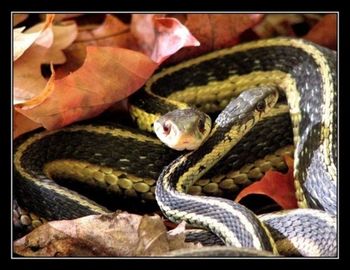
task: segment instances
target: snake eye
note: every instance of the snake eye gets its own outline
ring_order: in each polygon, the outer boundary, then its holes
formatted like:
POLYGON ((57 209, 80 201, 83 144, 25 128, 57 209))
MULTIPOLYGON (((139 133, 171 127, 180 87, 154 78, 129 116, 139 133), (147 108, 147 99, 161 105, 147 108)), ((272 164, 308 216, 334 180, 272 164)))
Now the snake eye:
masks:
POLYGON ((170 133, 171 129, 171 125, 168 123, 164 123, 163 126, 163 132, 166 136, 167 135, 170 133))
POLYGON ((203 119, 200 119, 198 123, 198 128, 201 133, 204 133, 205 129, 205 124, 203 119))
POLYGON ((265 101, 259 101, 256 106, 257 111, 261 112, 265 110, 266 106, 266 105, 265 101))

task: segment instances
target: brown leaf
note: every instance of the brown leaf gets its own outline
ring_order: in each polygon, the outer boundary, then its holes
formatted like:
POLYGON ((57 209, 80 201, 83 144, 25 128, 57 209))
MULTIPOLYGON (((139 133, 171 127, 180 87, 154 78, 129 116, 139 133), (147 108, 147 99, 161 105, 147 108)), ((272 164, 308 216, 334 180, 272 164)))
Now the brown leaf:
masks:
POLYGON ((117 18, 109 14, 107 14, 104 21, 101 25, 96 28, 92 29, 87 29, 80 31, 76 40, 75 43, 85 43, 85 45, 106 46, 113 46, 132 49, 137 49, 136 42, 130 31, 129 25, 125 24, 117 18))
MULTIPOLYGON (((160 217, 158 216, 140 216, 124 212, 102 215, 93 215, 71 220, 53 221, 40 226, 24 237, 14 242, 14 252, 23 256, 150 256, 162 254, 171 250, 170 245, 171 240, 168 239, 166 229, 160 217)), ((189 246, 185 243, 176 246, 182 248, 189 246)))
POLYGON ((195 47, 200 45, 199 41, 193 37, 186 27, 180 23, 177 19, 173 18, 156 18, 154 22, 155 26, 156 34, 156 38, 151 57, 156 63, 161 63, 175 53, 180 49, 186 47, 195 47))
MULTIPOLYGON (((59 128, 76 121, 94 117, 116 102, 128 96, 142 86, 158 66, 158 65, 146 56, 135 51, 125 50, 116 47, 126 47, 135 49, 135 43, 129 31, 129 27, 113 16, 107 15, 103 24, 95 29, 81 31, 76 42, 69 49, 65 51, 68 56, 69 63, 58 68, 57 74, 53 72, 48 83, 42 76, 40 68, 42 63, 63 63, 65 59, 61 48, 73 40, 71 39, 67 42, 60 42, 58 46, 53 46, 55 54, 45 50, 42 42, 32 45, 28 52, 15 62, 15 97, 16 111, 24 115, 34 122, 42 124, 47 129, 59 128), (114 47, 99 47, 107 44, 114 47), (99 45, 85 48, 89 44, 99 45)), ((155 47, 152 53, 158 62, 162 61, 171 54, 183 46, 190 46, 194 41, 187 29, 175 19, 164 18, 155 21, 151 31, 156 31, 155 47)), ((66 35, 64 31, 60 31, 57 35, 61 37, 66 35)))
POLYGON ((54 39, 52 46, 48 49, 45 55, 45 58, 42 59, 42 63, 51 64, 49 63, 58 64, 62 64, 66 62, 66 58, 62 50, 67 48, 76 38, 78 33, 77 30, 77 25, 71 21, 61 22, 60 25, 53 25, 52 28, 54 39))
POLYGON ((331 49, 336 50, 337 46, 337 15, 335 14, 328 14, 323 17, 308 33, 308 34, 304 36, 304 38, 311 41, 323 46, 327 47, 331 49))
POLYGON ((200 44, 197 39, 193 37, 187 28, 176 19, 174 18, 164 18, 163 15, 147 14, 148 15, 140 14, 134 14, 132 18, 131 28, 133 33, 137 39, 141 49, 144 53, 150 56, 152 60, 159 64, 161 63, 177 51, 184 47, 193 46, 199 46, 200 44))
POLYGON ((232 46, 239 43, 241 33, 257 24, 264 16, 261 14, 189 14, 185 16, 181 16, 182 20, 181 21, 189 30, 192 34, 201 44, 199 48, 186 48, 177 53, 168 60, 167 63, 174 63, 215 50, 232 46))
POLYGON ((139 240, 135 252, 136 256, 146 256, 160 254, 169 251, 169 246, 166 229, 163 223, 158 216, 144 216, 141 221, 138 230, 138 236, 139 240))
POLYGON ((51 28, 53 19, 54 19, 54 15, 46 15, 46 21, 35 26, 23 33, 25 27, 18 28, 14 29, 14 41, 13 56, 15 61, 23 55, 25 51, 29 48, 35 43, 38 45, 45 47, 50 47, 52 43, 52 32, 51 28))
POLYGON ((133 14, 132 16, 131 23, 130 28, 131 26, 131 32, 135 37, 138 43, 139 47, 140 50, 147 55, 152 55, 153 48, 155 43, 156 35, 154 27, 154 22, 155 18, 161 18, 165 16, 164 14, 133 14))
POLYGON ((235 201, 238 202, 243 198, 249 195, 254 194, 262 194, 267 196, 274 200, 277 203, 284 209, 292 209, 297 208, 297 203, 295 195, 294 179, 293 174, 293 160, 290 156, 285 156, 285 161, 289 169, 287 173, 283 174, 279 172, 272 171, 268 171, 262 179, 252 184, 241 191, 236 198, 235 201))
POLYGON ((28 18, 29 15, 27 14, 14 14, 13 17, 13 25, 15 26, 28 18))
POLYGON ((80 29, 77 37, 74 43, 65 50, 65 53, 67 57, 67 62, 56 69, 56 74, 57 78, 62 78, 81 67, 86 58, 86 46, 106 46, 126 48, 138 51, 138 48, 135 38, 130 32, 129 26, 125 24, 115 17, 111 15, 107 14, 103 23, 96 28, 80 29))
MULTIPOLYGON (((71 13, 55 13, 54 22, 61 22, 66 20, 70 20, 83 15, 85 14, 71 13)), ((40 17, 43 21, 45 18, 46 14, 42 13, 40 14, 39 15, 39 19, 40 17)))
POLYGON ((42 60, 47 52, 47 49, 41 46, 37 45, 32 45, 23 56, 18 59, 14 64, 14 105, 23 103, 31 99, 40 94, 47 84, 47 80, 42 76, 41 71, 41 64, 42 60))
MULTIPOLYGON (((43 42, 39 43, 42 45, 37 44, 37 40, 14 64, 14 104, 19 104, 27 101, 39 95, 47 85, 47 80, 41 75, 41 65, 44 63, 63 63, 66 59, 61 50, 66 47, 75 39, 77 32, 76 25, 71 23, 70 24, 59 26, 54 26, 49 28, 53 35, 53 39, 49 46, 50 47, 45 47, 43 42)), ((33 30, 39 26, 36 26, 30 29, 33 30)))
POLYGON ((203 247, 203 245, 202 244, 198 242, 198 243, 185 242, 186 236, 186 232, 185 234, 186 228, 186 222, 183 221, 173 229, 169 231, 168 231, 167 235, 169 242, 169 249, 170 251, 175 250, 187 248, 185 249, 194 249, 203 247))
POLYGON ((71 13, 67 14, 69 13, 65 14, 55 14, 55 18, 54 21, 57 22, 58 22, 71 19, 84 15, 85 14, 71 13))
POLYGON ((41 125, 31 120, 15 110, 14 111, 14 121, 13 119, 14 128, 13 126, 14 132, 13 137, 16 138, 20 135, 38 128, 42 126, 41 125))
POLYGON ((52 85, 47 87, 42 95, 45 99, 37 99, 37 104, 32 100, 16 105, 16 110, 36 122, 41 124, 48 129, 53 129, 62 127, 76 121, 94 117, 106 109, 112 104, 128 96, 141 87, 154 71, 157 65, 146 56, 140 53, 126 49, 109 47, 87 47, 87 57, 82 67, 70 75, 59 80, 54 80, 54 72, 51 77, 52 85))
POLYGON ((307 18, 305 18, 304 14, 267 14, 262 21, 253 28, 253 31, 257 34, 260 39, 276 37, 277 36, 297 36, 292 27, 294 25, 306 22, 307 18))

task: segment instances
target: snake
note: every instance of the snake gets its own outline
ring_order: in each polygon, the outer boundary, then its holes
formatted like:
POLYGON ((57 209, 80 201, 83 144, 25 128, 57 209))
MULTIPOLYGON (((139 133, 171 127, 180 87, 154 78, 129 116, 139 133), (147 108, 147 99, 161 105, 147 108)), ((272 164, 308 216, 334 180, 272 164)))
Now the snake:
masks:
MULTIPOLYGON (((130 98, 130 113, 139 127, 143 132, 116 125, 75 125, 59 130, 26 133, 15 141, 14 162, 14 184, 16 197, 25 205, 30 205, 34 212, 52 219, 72 218, 93 213, 109 213, 108 209, 77 193, 60 186, 50 179, 55 176, 75 178, 81 181, 92 178, 102 187, 105 183, 115 183, 120 181, 126 187, 130 182, 121 180, 131 178, 146 178, 150 181, 158 176, 153 192, 160 208, 166 217, 175 222, 185 221, 194 226, 208 230, 218 237, 225 245, 283 254, 279 249, 288 242, 294 243, 294 247, 307 246, 306 251, 297 251, 300 256, 337 256, 337 232, 336 228, 337 202, 337 108, 336 52, 302 39, 281 37, 244 43, 197 57, 163 69, 153 75, 142 88, 130 98), (299 209, 278 212, 259 217, 244 206, 224 198, 205 197, 186 194, 190 187, 204 175, 212 173, 210 169, 219 169, 218 161, 228 159, 233 165, 232 157, 237 157, 237 147, 247 138, 256 138, 256 133, 263 128, 261 123, 268 123, 289 112, 294 144, 294 182, 299 209), (196 139, 208 136, 206 140, 194 146, 179 147, 188 149, 183 155, 174 150, 165 149, 160 141, 147 132, 159 130, 166 135, 181 129, 172 124, 169 132, 169 118, 163 118, 168 113, 177 109, 211 112, 222 111, 216 119, 213 127, 209 133, 209 118, 201 116, 192 119, 196 127, 196 139), (288 106, 281 105, 275 113, 273 107, 278 97, 287 100, 288 106), (136 157, 137 162, 123 156, 123 151, 129 150, 136 157), (293 236, 287 240, 283 235, 288 232, 293 236), (141 164, 135 172, 135 163, 141 164)), ((183 136, 179 141, 185 144, 189 136, 183 136)))

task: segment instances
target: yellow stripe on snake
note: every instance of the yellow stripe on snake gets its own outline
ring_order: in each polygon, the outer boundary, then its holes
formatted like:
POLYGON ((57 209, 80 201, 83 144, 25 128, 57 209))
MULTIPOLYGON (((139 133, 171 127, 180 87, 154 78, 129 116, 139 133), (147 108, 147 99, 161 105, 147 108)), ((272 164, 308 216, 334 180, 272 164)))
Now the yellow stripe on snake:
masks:
MULTIPOLYGON (((154 192, 157 202, 164 214, 172 221, 179 222, 183 220, 192 225, 203 228, 213 233, 229 246, 269 251, 282 254, 297 254, 305 256, 337 256, 337 232, 336 225, 337 201, 337 114, 336 53, 301 39, 276 38, 251 42, 214 52, 164 69, 152 76, 143 88, 131 97, 131 113, 141 129, 152 131, 154 122, 168 134, 167 121, 162 121, 161 116, 176 109, 186 109, 192 106, 209 113, 223 110, 216 119, 208 139, 197 149, 180 155, 174 151, 165 149, 152 135, 113 125, 74 125, 58 131, 25 134, 15 142, 14 169, 14 185, 16 196, 21 203, 31 206, 33 211, 50 219, 72 218, 93 213, 104 213, 108 210, 73 191, 68 190, 54 183, 49 177, 59 176, 90 182, 113 189, 119 183, 118 189, 126 189, 132 179, 131 185, 144 192, 144 198, 151 197, 154 192), (230 170, 236 170, 252 157, 241 148, 258 141, 258 133, 278 119, 288 123, 286 106, 280 105, 274 108, 278 96, 286 96, 292 125, 295 149, 294 158, 294 174, 297 199, 300 209, 272 213, 259 217, 243 206, 227 199, 186 194, 194 183, 200 181, 203 176, 226 173, 230 170), (158 177, 154 190, 143 183, 154 181, 158 177), (219 165, 224 161, 230 165, 219 165), (131 152, 130 158, 125 152, 131 152)), ((251 147, 262 154, 256 155, 256 161, 279 148, 269 148, 274 139, 264 134, 268 142, 259 149, 251 147)), ((197 136, 208 129, 206 125, 199 121, 197 136)))

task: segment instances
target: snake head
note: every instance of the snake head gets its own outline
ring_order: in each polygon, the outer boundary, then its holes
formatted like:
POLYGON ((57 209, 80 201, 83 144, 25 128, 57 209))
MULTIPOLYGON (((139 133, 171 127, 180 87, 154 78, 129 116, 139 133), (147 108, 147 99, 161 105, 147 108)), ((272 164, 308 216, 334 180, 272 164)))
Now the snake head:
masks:
POLYGON ((154 130, 159 139, 169 147, 179 151, 184 150, 194 150, 198 148, 207 138, 210 132, 211 128, 211 118, 204 113, 192 108, 187 109, 175 110, 162 116, 154 122, 154 130))

